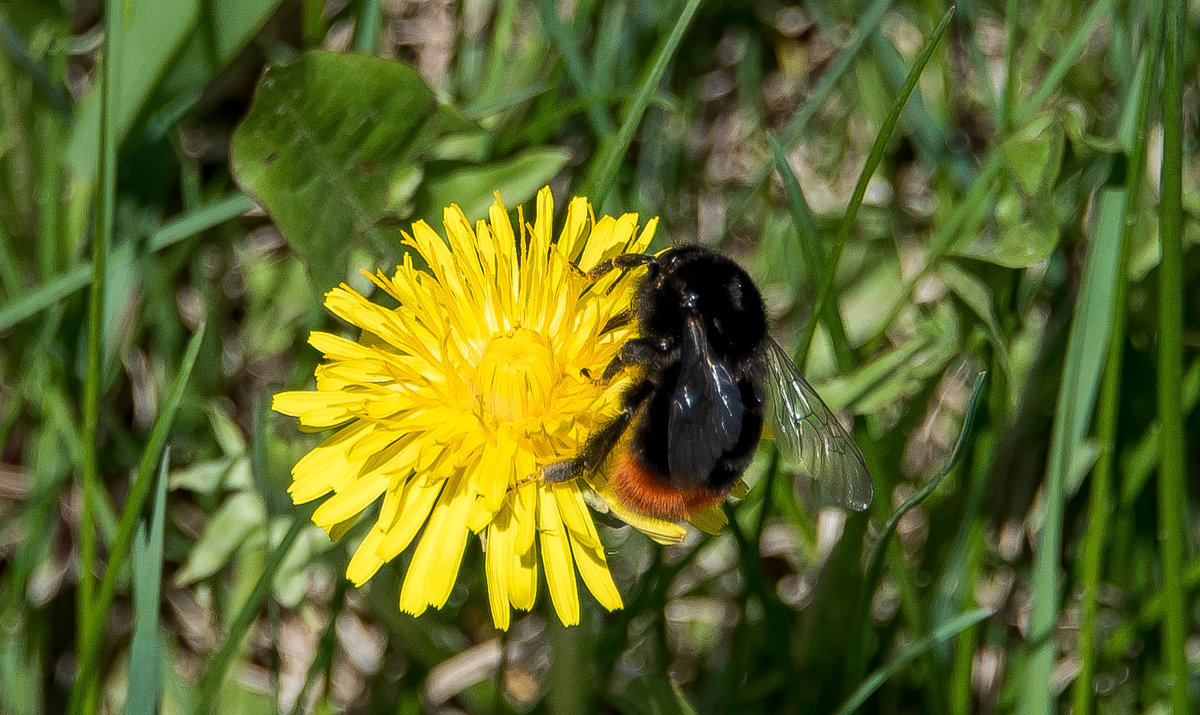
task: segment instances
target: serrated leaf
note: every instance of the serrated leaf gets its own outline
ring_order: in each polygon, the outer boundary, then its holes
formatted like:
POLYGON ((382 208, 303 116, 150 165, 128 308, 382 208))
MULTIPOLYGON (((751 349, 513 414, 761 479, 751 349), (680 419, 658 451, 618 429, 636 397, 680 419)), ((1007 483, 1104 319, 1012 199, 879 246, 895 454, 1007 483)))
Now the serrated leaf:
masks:
POLYGON ((1018 130, 1002 144, 1002 154, 1007 167, 1024 193, 1029 196, 1040 194, 1052 186, 1060 170, 1064 148, 1064 132, 1059 119, 1054 113, 1045 113, 1018 130))
POLYGON ((228 563, 231 556, 254 530, 265 528, 265 508, 260 497, 250 492, 236 492, 229 497, 208 522, 200 538, 189 553, 185 563, 175 576, 174 581, 177 586, 187 585, 211 575, 228 563))
POLYGON ((214 403, 210 403, 207 410, 214 437, 224 454, 229 457, 234 457, 244 454, 246 450, 246 443, 241 431, 230 415, 214 403))
POLYGON ((378 224, 384 216, 386 203, 398 201, 389 184, 413 159, 428 138, 425 131, 438 110, 435 97, 412 67, 376 57, 310 51, 290 65, 268 69, 260 82, 249 113, 233 135, 230 160, 240 186, 259 199, 306 264, 318 289, 324 289, 346 278, 351 242, 383 242, 378 224))
POLYGON ((232 469, 235 459, 225 457, 219 459, 201 462, 172 472, 169 477, 169 486, 171 490, 184 489, 207 495, 213 495, 225 482, 227 473, 232 469))
POLYGON ((1024 268, 1048 259, 1059 243, 1060 230, 1048 196, 1042 202, 1031 205, 1022 214, 998 220, 993 232, 978 239, 967 245, 958 247, 952 252, 960 256, 977 259, 1009 268, 1024 268))

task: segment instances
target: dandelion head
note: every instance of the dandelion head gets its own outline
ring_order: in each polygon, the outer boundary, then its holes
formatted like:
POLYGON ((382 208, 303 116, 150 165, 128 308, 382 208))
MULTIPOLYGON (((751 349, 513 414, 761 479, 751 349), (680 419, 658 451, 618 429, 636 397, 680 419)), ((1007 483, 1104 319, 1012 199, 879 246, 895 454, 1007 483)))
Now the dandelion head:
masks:
MULTIPOLYGON (((404 240, 410 250, 391 278, 379 272, 370 279, 397 307, 385 307, 342 283, 326 294, 326 308, 363 332, 357 341, 318 331, 309 340, 327 359, 316 371, 316 389, 276 394, 273 409, 298 418, 304 430, 336 430, 295 465, 290 492, 296 504, 323 499, 312 519, 336 539, 370 506, 381 500, 376 520, 351 557, 346 576, 361 586, 385 563, 413 547, 399 598, 400 609, 415 615, 447 603, 472 534, 482 542, 489 602, 495 626, 507 629, 513 608, 528 610, 535 604, 541 568, 557 615, 568 626, 579 621, 578 579, 609 610, 622 607, 600 539, 585 501, 585 490, 610 497, 605 484, 580 480, 551 484, 538 479, 539 469, 577 455, 590 433, 617 414, 626 377, 602 386, 596 379, 633 334, 630 321, 612 320, 630 309, 638 272, 613 271, 593 282, 586 273, 601 262, 627 252, 645 252, 658 222, 652 219, 640 231, 636 214, 596 219, 584 198, 572 199, 557 237, 552 230, 553 201, 549 189, 540 191, 532 225, 517 211, 517 231, 498 197, 485 220, 472 226, 456 205, 444 210, 445 238, 421 221, 404 240), (414 255, 428 267, 418 270, 414 255)), ((681 527, 627 512, 614 502, 615 513, 661 541, 681 537, 681 527)))

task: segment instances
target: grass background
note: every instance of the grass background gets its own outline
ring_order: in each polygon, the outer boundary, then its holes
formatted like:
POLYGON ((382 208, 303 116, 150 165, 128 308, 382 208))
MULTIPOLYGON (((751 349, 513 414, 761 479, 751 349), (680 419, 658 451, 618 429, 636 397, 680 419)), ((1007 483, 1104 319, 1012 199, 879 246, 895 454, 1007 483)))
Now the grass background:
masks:
POLYGON ((105 4, 38 1, 0 4, 0 712, 319 711, 790 712, 1190 711, 1200 697, 1200 629, 1197 497, 1200 379, 1200 194, 1196 161, 1198 12, 1181 2, 994 3, 864 2, 638 2, 151 0, 105 4), (775 473, 768 447, 747 473, 754 487, 723 535, 662 549, 624 528, 604 533, 627 608, 607 615, 592 602, 579 628, 562 629, 543 603, 502 635, 490 626, 479 549, 471 546, 448 607, 414 620, 395 609, 405 556, 357 590, 341 578, 356 532, 332 545, 286 497, 289 467, 317 440, 266 409, 274 391, 308 386, 318 355, 304 343, 310 329, 346 330, 319 307, 327 284, 398 260, 398 228, 453 201, 474 212, 498 189, 512 208, 546 181, 560 199, 584 191, 603 212, 662 216, 661 240, 712 244, 742 262, 763 288, 780 341, 795 349, 828 403, 856 414, 856 435, 874 475, 877 500, 864 516, 820 511, 805 484, 775 473), (281 100, 250 107, 267 64, 310 68, 281 100), (234 129, 245 116, 277 109, 298 121, 275 134, 234 129), (397 60, 346 73, 348 51, 397 60), (249 187, 268 205, 282 232, 242 190, 249 187), (255 177, 278 159, 291 175, 255 177))

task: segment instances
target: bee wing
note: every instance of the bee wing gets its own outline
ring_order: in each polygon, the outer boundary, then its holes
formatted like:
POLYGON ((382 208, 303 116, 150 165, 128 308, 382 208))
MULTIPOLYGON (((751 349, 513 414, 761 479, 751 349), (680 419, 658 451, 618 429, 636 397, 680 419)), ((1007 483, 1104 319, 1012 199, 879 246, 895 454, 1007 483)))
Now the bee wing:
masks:
POLYGON ((668 464, 671 476, 689 486, 700 486, 706 481, 722 454, 735 446, 742 429, 743 407, 740 391, 731 373, 721 360, 714 359, 700 320, 696 315, 688 315, 680 352, 680 369, 670 407, 668 426, 668 464))
POLYGON ((768 422, 774 433, 777 446, 786 461, 798 463, 809 476, 820 481, 833 499, 851 509, 861 512, 869 506, 873 497, 873 485, 863 457, 857 445, 782 348, 768 337, 763 356, 767 372, 768 422))

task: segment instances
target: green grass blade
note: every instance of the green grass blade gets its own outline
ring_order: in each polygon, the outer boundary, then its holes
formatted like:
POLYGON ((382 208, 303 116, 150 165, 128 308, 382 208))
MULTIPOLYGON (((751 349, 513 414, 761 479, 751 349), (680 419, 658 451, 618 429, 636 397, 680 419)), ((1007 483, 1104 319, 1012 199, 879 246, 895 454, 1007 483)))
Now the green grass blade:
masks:
POLYGON ((255 202, 243 193, 236 192, 196 207, 164 222, 148 239, 146 246, 147 252, 156 252, 203 231, 240 216, 255 208, 255 202))
POLYGON ((999 127, 1002 134, 1009 132, 1013 127, 1013 117, 1017 101, 1018 81, 1020 74, 1016 57, 1018 29, 1020 25, 1020 4, 1018 0, 1006 0, 1005 9, 1006 38, 1004 59, 1005 67, 1005 81, 1001 98, 1001 104, 999 114, 999 127))
POLYGON ((205 331, 203 326, 190 340, 174 382, 151 430, 127 499, 123 509, 100 587, 95 597, 85 605, 88 610, 87 627, 83 629, 79 653, 80 684, 95 676, 98 669, 97 659, 103 633, 103 624, 114 597, 118 577, 129 552, 142 508, 153 484, 153 473, 162 453, 198 355, 205 331))
MULTIPOLYGON (((90 149, 99 140, 103 143, 109 136, 118 141, 127 134, 181 48, 194 32, 201 13, 201 2, 197 0, 175 0, 169 3, 155 2, 122 2, 123 10, 118 10, 121 25, 118 35, 130 39, 130 49, 137 49, 129 57, 115 53, 111 77, 106 67, 101 86, 94 88, 102 94, 99 116, 94 102, 85 101, 77 114, 65 158, 67 165, 75 176, 86 181, 93 180, 97 174, 97 165, 103 182, 103 160, 99 165, 93 164, 90 149), (104 99, 105 85, 111 79, 118 90, 104 99)), ((107 42, 111 46, 115 26, 107 21, 111 15, 105 6, 107 42)))
POLYGON ((815 333, 818 318, 831 291, 836 273, 836 269, 862 203, 869 181, 882 159, 884 152, 906 103, 922 73, 945 33, 955 10, 951 8, 944 15, 920 53, 906 79, 873 144, 839 228, 831 253, 823 267, 823 271, 814 299, 813 311, 802 337, 798 352, 799 356, 807 356, 815 333))
POLYGON ((934 629, 931 634, 901 649, 889 661, 860 684, 838 711, 838 715, 849 715, 855 712, 865 704, 867 700, 882 684, 905 668, 911 661, 935 647, 949 640, 990 616, 992 612, 986 609, 976 609, 951 619, 934 629))
MULTIPOLYGON (((164 249, 196 234, 244 214, 255 207, 253 200, 241 193, 237 192, 183 213, 163 223, 161 227, 151 235, 146 244, 146 251, 155 252, 164 249)), ((78 265, 47 281, 24 297, 0 307, 0 333, 52 306, 92 283, 94 271, 92 265, 78 265)))
POLYGON ((1101 22, 1112 15, 1112 0, 1103 0, 1090 6, 1086 14, 1071 34, 1065 46, 1046 74, 1041 83, 1028 100, 1017 109, 1013 118, 1013 126, 1018 126, 1029 120, 1047 99, 1058 89, 1067 73, 1072 67, 1101 22))
POLYGON ((129 693, 125 709, 127 715, 154 715, 157 711, 161 691, 159 617, 160 593, 164 547, 164 517, 169 449, 163 451, 157 476, 154 501, 149 527, 143 521, 139 527, 133 550, 133 581, 132 585, 134 620, 132 640, 130 648, 129 693))
POLYGON ((91 265, 79 265, 47 281, 23 297, 0 307, 0 333, 26 319, 55 304, 91 283, 94 277, 91 265))
POLYGON ((1120 251, 1122 192, 1106 189, 1100 193, 1098 216, 1090 243, 1081 287, 1075 306, 1050 441, 1050 449, 1044 486, 1044 523, 1036 538, 1033 557, 1032 610, 1029 641, 1032 647, 1021 678, 1019 711, 1027 715, 1052 712, 1054 699, 1050 679, 1055 657, 1053 630, 1058 615, 1062 588, 1061 560, 1067 478, 1090 423, 1100 379, 1102 365, 1113 322, 1112 306, 1120 251))
POLYGON ((359 4, 358 14, 352 46, 356 52, 372 54, 378 52, 380 32, 382 23, 382 12, 380 0, 362 0, 359 4))
POLYGON ((931 240, 925 262, 920 271, 905 280, 886 318, 880 325, 874 338, 867 343, 874 348, 879 338, 896 320, 905 307, 910 305, 916 288, 946 253, 958 238, 971 232, 986 219, 986 215, 993 207, 990 200, 993 195, 994 181, 1004 167, 1001 152, 992 152, 979 172, 965 197, 959 202, 931 240))
MULTIPOLYGON (((919 271, 906 280, 885 320, 880 325, 877 335, 868 342, 868 347, 875 347, 881 334, 893 324, 905 307, 910 304, 916 288, 937 264, 939 260, 960 236, 970 233, 984 219, 983 210, 994 208, 989 200, 994 180, 1004 166, 1000 152, 992 150, 967 194, 956 206, 947 220, 931 242, 926 261, 919 271)), ((1107 16, 1104 11, 1111 4, 1106 0, 1094 6, 1071 35, 1067 47, 1027 101, 1014 111, 1014 125, 1018 125, 1033 114, 1048 97, 1055 91, 1100 22, 1107 16)))
POLYGON ((48 72, 46 67, 33 56, 27 43, 11 24, 3 8, 0 8, 0 47, 22 71, 28 73, 33 85, 61 117, 66 118, 70 116, 72 111, 72 98, 65 88, 48 72))
POLYGON ((1175 712, 1191 712, 1189 692, 1189 669, 1186 651, 1189 612, 1183 596, 1182 574, 1187 538, 1186 451, 1181 400, 1183 313, 1183 227, 1182 194, 1183 161, 1182 94, 1185 56, 1184 44, 1187 21, 1184 0, 1168 0, 1164 4, 1164 19, 1166 30, 1162 118, 1163 132, 1159 237, 1162 257, 1159 269, 1159 352, 1157 386, 1161 457, 1158 479, 1158 538, 1164 608, 1162 627, 1164 657, 1170 690, 1170 701, 1175 712))
POLYGON ((1118 224, 1121 228, 1120 248, 1112 302, 1113 325, 1108 344, 1098 406, 1096 436, 1100 449, 1089 487, 1088 520, 1080 561, 1081 600, 1079 633, 1076 646, 1080 660, 1080 671, 1074 682, 1072 694, 1073 710, 1080 715, 1087 715, 1093 710, 1095 694, 1093 683, 1099 646, 1097 627, 1100 585, 1105 549, 1116 499, 1114 484, 1123 359, 1127 326, 1126 290, 1134 224, 1125 220, 1137 211, 1145 177, 1148 131, 1148 109, 1161 43, 1161 25, 1154 23, 1151 38, 1142 54, 1134 84, 1133 102, 1125 112, 1133 120, 1122 123, 1132 129, 1133 136, 1123 140, 1129 152, 1129 165, 1122 212, 1118 224))
POLYGON ((309 522, 312 509, 303 509, 298 511, 280 543, 269 554, 262 573, 251 592, 233 619, 223 644, 210 663, 198 687, 196 712, 213 712, 218 702, 218 693, 230 665, 241 645, 243 638, 253 624, 263 601, 270 591, 274 577, 296 539, 309 522))
POLYGON ((585 181, 583 195, 589 195, 593 205, 600 208, 616 180, 617 172, 659 82, 669 63, 674 57, 685 32, 700 4, 700 0, 687 0, 670 33, 657 52, 650 68, 643 77, 632 102, 616 134, 604 143, 593 170, 585 181))

